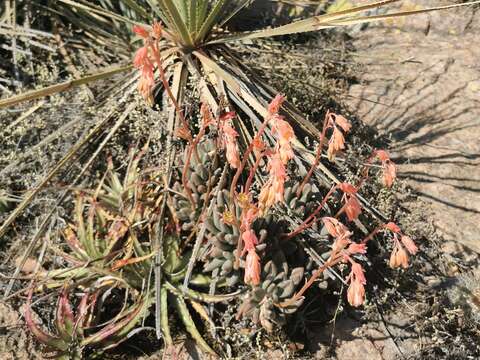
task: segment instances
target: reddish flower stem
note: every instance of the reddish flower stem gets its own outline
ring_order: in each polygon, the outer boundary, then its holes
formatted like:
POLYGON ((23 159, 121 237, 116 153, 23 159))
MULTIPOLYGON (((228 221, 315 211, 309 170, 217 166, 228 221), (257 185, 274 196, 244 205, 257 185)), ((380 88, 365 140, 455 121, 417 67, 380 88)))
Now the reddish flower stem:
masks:
POLYGON ((369 171, 370 167, 374 160, 376 156, 374 151, 374 155, 371 155, 370 157, 365 164, 365 169, 359 182, 357 186, 355 187, 358 189, 368 180, 369 176, 369 171))
POLYGON ((235 193, 235 189, 240 176, 248 160, 249 155, 253 150, 254 145, 257 139, 259 140, 263 134, 270 119, 270 116, 267 116, 261 126, 254 138, 249 145, 244 155, 240 165, 237 169, 231 184, 230 191, 230 199, 233 203, 235 193))
POLYGON ((297 293, 291 298, 277 305, 280 307, 286 307, 291 305, 301 298, 306 291, 310 288, 318 277, 323 274, 325 270, 332 267, 336 265, 342 261, 343 257, 340 251, 336 251, 322 266, 313 273, 311 277, 297 293))
POLYGON ((188 185, 187 172, 190 165, 192 153, 196 149, 198 144, 205 133, 205 128, 203 125, 197 135, 190 144, 187 153, 185 164, 182 171, 182 183, 187 193, 187 195, 191 203, 192 207, 194 207, 195 203, 192 193, 188 185))
POLYGON ((361 243, 364 244, 373 239, 375 235, 381 231, 385 226, 385 224, 381 223, 383 224, 378 225, 375 229, 362 240, 361 243))
POLYGON ((318 165, 319 164, 326 136, 326 131, 328 127, 328 123, 330 115, 330 111, 328 109, 325 117, 322 131, 314 163, 313 163, 298 189, 297 188, 296 196, 299 197, 304 187, 308 181, 311 177, 315 169, 318 165))
MULTIPOLYGON (((160 51, 158 45, 158 40, 153 41, 155 42, 148 44, 152 50, 153 55, 155 59, 162 83, 166 91, 168 96, 173 104, 182 124, 187 131, 189 128, 185 118, 182 112, 178 103, 173 94, 166 78, 164 69, 163 68, 163 62, 160 55, 160 51)), ((188 141, 192 141, 192 136, 189 130, 189 136, 188 141)))
POLYGON ((256 160, 254 165, 250 170, 249 176, 246 183, 244 191, 246 193, 248 193, 255 173, 258 168, 261 161, 264 155, 263 153, 264 152, 260 153, 256 160))
POLYGON ((315 218, 317 214, 321 211, 323 207, 326 203, 329 198, 338 187, 338 185, 334 185, 325 196, 320 204, 308 218, 294 230, 288 234, 287 234, 285 239, 287 240, 292 238, 305 230, 311 226, 312 226, 315 221, 315 218))

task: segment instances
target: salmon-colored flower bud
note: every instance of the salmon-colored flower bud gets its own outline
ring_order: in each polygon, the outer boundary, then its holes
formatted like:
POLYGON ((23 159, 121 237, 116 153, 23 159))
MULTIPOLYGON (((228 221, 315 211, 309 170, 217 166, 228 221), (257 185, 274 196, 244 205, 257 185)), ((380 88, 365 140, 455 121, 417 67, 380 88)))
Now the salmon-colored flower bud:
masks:
POLYGON ((270 207, 277 202, 284 202, 284 184, 287 176, 285 166, 282 160, 279 152, 277 151, 270 155, 269 158, 267 167, 270 175, 269 180, 265 184, 260 193, 259 197, 259 201, 260 207, 262 211, 270 207))
POLYGON ((415 255, 418 251, 418 249, 414 242, 409 236, 403 235, 401 237, 401 241, 404 246, 411 255, 415 255))
POLYGON ((332 135, 329 141, 328 146, 327 154, 330 161, 333 161, 337 153, 345 148, 345 139, 342 133, 338 128, 334 126, 332 135))
POLYGON ((246 230, 250 230, 253 223, 258 216, 259 212, 259 209, 255 206, 249 203, 248 203, 247 207, 243 207, 243 209, 241 219, 241 230, 246 231, 246 230))
POLYGON ((385 223, 384 228, 385 228, 393 232, 394 233, 400 233, 401 231, 400 227, 395 224, 396 223, 390 222, 386 224, 385 223))
POLYGON ((332 251, 337 252, 337 251, 341 251, 347 248, 351 242, 350 237, 352 234, 351 232, 347 232, 334 239, 336 240, 335 241, 332 247, 332 251))
POLYGON ((356 307, 360 306, 364 303, 365 293, 364 285, 367 283, 365 278, 363 269, 360 264, 356 263, 357 262, 352 262, 352 269, 348 279, 350 283, 347 293, 347 297, 348 301, 352 306, 356 307))
POLYGON ((348 232, 348 228, 346 226, 336 219, 332 217, 323 217, 322 220, 329 234, 333 236, 334 237, 339 237, 344 235, 348 232))
POLYGON ((360 243, 351 243, 348 248, 347 250, 351 255, 356 254, 366 254, 367 250, 366 244, 360 243))
POLYGON ((343 192, 349 194, 355 194, 357 193, 357 189, 351 184, 347 183, 340 183, 339 185, 338 183, 338 188, 343 192))
POLYGON ((362 267, 359 263, 353 262, 352 265, 352 269, 351 271, 355 280, 358 281, 364 285, 366 284, 366 279, 364 275, 364 271, 362 267))
POLYGON ((255 250, 255 247, 258 243, 258 239, 254 231, 250 229, 247 230, 242 233, 242 239, 244 243, 244 248, 243 253, 247 252, 248 251, 255 250))
POLYGON ((255 286, 260 284, 260 276, 261 270, 260 259, 254 250, 250 250, 252 251, 248 251, 246 258, 245 272, 244 277, 244 281, 246 284, 250 284, 255 286))
POLYGON ((156 21, 153 24, 152 31, 153 29, 153 34, 156 39, 160 39, 162 36, 162 28, 161 23, 160 23, 156 21))
POLYGON ((356 196, 354 195, 350 195, 346 201, 345 206, 345 212, 349 221, 353 221, 356 220, 361 213, 361 205, 356 196))
POLYGON ((149 36, 149 31, 147 30, 143 27, 139 25, 134 25, 133 28, 133 32, 139 36, 145 39, 147 39, 149 36))
POLYGON ((238 134, 234 128, 227 122, 223 122, 221 127, 223 134, 223 145, 226 150, 226 157, 228 162, 232 168, 238 168, 240 165, 240 159, 238 151, 237 143, 236 139, 238 136, 238 134))
POLYGON ((253 146, 254 149, 258 151, 263 151, 265 149, 265 145, 263 141, 258 137, 255 137, 252 142, 253 146))
POLYGON ((376 150, 374 154, 378 157, 379 160, 383 162, 391 159, 390 158, 389 153, 384 150, 376 150))
POLYGON ((391 255, 389 264, 391 268, 395 268, 399 267, 408 268, 409 265, 408 260, 408 255, 404 248, 399 244, 396 244, 393 250, 391 255))
POLYGON ((260 192, 259 197, 259 206, 262 212, 263 213, 275 203, 276 195, 273 189, 272 182, 271 178, 270 180, 269 180, 265 183, 260 192))
POLYGON ((137 87, 139 92, 148 103, 149 105, 153 105, 153 89, 155 85, 155 82, 153 76, 153 71, 152 74, 151 73, 142 71, 142 75, 139 80, 138 85, 137 87))
POLYGON ((137 50, 137 51, 135 55, 133 63, 135 67, 140 68, 144 67, 145 66, 153 66, 148 56, 148 48, 146 47, 142 47, 137 50))
POLYGON ((335 123, 342 128, 344 132, 349 132, 351 129, 351 124, 345 117, 341 115, 333 114, 335 119, 335 123))
POLYGON ((358 282, 354 281, 355 282, 351 282, 348 288, 347 293, 347 299, 350 305, 356 307, 363 305, 365 298, 365 292, 364 285, 358 282))
POLYGON ((280 108, 285 100, 285 98, 283 95, 279 94, 277 94, 273 100, 270 103, 268 107, 268 113, 271 115, 277 114, 279 112, 280 108))
POLYGON ((396 174, 397 170, 396 171, 396 166, 391 160, 387 160, 389 161, 385 161, 382 165, 383 171, 383 182, 386 187, 391 187, 393 184, 396 178, 396 174))
POLYGON ((293 129, 290 124, 286 121, 280 115, 275 115, 272 119, 272 134, 277 138, 277 144, 276 148, 279 153, 282 160, 285 165, 289 160, 293 158, 294 154, 290 143, 294 140, 295 136, 293 129))
POLYGON ((385 186, 390 187, 392 186, 394 181, 395 181, 397 171, 396 166, 390 158, 389 154, 384 150, 375 150, 374 155, 382 162, 383 176, 383 182, 385 186))

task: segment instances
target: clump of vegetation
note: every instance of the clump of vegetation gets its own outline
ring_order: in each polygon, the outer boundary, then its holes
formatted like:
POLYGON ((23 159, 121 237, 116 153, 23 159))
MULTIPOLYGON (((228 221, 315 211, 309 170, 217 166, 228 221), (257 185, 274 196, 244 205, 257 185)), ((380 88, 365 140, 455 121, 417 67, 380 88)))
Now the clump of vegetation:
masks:
MULTIPOLYGON (((101 0, 92 4, 67 0, 57 0, 54 10, 68 19, 85 20, 94 41, 116 48, 118 42, 141 41, 132 62, 138 73, 129 65, 68 82, 73 86, 130 70, 126 95, 116 105, 124 111, 112 129, 105 120, 97 124, 34 189, 29 192, 0 228, 0 237, 44 186, 99 132, 106 131, 107 141, 136 106, 127 102, 133 98, 133 83, 152 112, 166 107, 165 135, 160 165, 152 169, 141 163, 148 146, 130 156, 129 164, 123 175, 114 170, 113 159, 98 185, 92 189, 77 189, 72 219, 52 251, 60 258, 49 270, 37 273, 28 289, 26 321, 33 334, 60 358, 80 358, 84 355, 98 356, 144 328, 141 323, 152 313, 156 334, 169 347, 173 345, 171 320, 174 313, 201 349, 212 356, 223 352, 221 344, 207 342, 194 319, 197 315, 208 327, 216 322, 210 304, 223 303, 236 308, 237 319, 247 319, 271 332, 285 324, 304 302, 309 289, 321 278, 328 284, 340 281, 348 284, 347 299, 352 306, 361 306, 365 300, 367 245, 380 233, 392 240, 389 264, 393 268, 408 267, 409 257, 417 252, 416 244, 396 225, 381 218, 361 195, 362 185, 371 179, 371 169, 377 168, 386 187, 392 186, 397 169, 385 150, 375 150, 365 161, 359 178, 349 182, 345 180, 339 159, 352 125, 344 116, 327 111, 321 129, 304 118, 284 96, 280 95, 242 62, 241 51, 247 51, 255 39, 306 32, 429 11, 434 9, 362 17, 366 11, 397 1, 387 0, 327 13, 274 28, 240 33, 228 24, 239 16, 251 1, 123 1, 115 5, 101 0), (58 296, 54 333, 48 335, 32 320, 32 297, 46 294, 58 296), (350 273, 345 279, 335 270, 340 267, 350 273)), ((60 84, 0 101, 1 107, 48 95, 65 88, 60 84)), ((78 176, 82 175, 99 154, 97 149, 78 176)))

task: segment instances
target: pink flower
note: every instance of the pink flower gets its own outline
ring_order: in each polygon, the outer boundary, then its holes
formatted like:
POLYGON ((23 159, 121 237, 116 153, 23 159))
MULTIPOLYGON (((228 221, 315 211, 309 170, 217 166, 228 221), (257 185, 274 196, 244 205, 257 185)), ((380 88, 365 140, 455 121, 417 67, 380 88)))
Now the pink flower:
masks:
POLYGON ((396 166, 391 160, 389 155, 386 151, 382 150, 377 150, 376 149, 375 154, 382 163, 383 175, 383 182, 385 186, 390 187, 392 186, 396 178, 396 175, 397 171, 396 166))
POLYGON ((226 150, 226 156, 227 160, 232 168, 238 168, 240 165, 240 160, 236 138, 238 137, 238 134, 234 128, 230 125, 230 121, 223 121, 220 126, 221 126, 223 142, 223 146, 226 150))
POLYGON ((254 251, 255 247, 258 243, 258 239, 254 231, 250 229, 247 230, 242 233, 242 239, 244 243, 243 255, 246 252, 254 251))
POLYGON ((145 67, 152 68, 153 71, 153 64, 149 58, 148 50, 149 49, 145 46, 138 49, 135 55, 133 63, 135 67, 141 70, 145 67))
POLYGON ((246 210, 244 209, 242 213, 242 219, 241 223, 242 229, 247 230, 251 228, 251 226, 257 217, 259 212, 257 208, 255 206, 251 205, 246 210))
POLYGON ((149 32, 143 27, 139 25, 134 25, 133 28, 133 32, 143 38, 146 39, 149 37, 149 32))
POLYGON ((365 293, 364 285, 356 281, 352 281, 349 286, 347 292, 347 297, 348 301, 352 306, 357 307, 361 306, 364 303, 365 293))
POLYGON ((334 160, 336 153, 337 153, 345 148, 345 143, 344 132, 349 132, 351 128, 351 124, 345 117, 331 113, 329 119, 328 127, 332 127, 333 129, 332 135, 329 141, 328 146, 327 154, 330 161, 334 160), (343 132, 337 127, 338 125, 343 131, 343 132))
POLYGON ((377 150, 376 149, 375 154, 381 162, 385 161, 390 160, 390 157, 388 153, 384 150, 377 150))
POLYGON ((384 228, 385 228, 393 232, 394 233, 400 233, 401 231, 400 227, 398 227, 395 223, 391 222, 390 222, 386 224, 385 223, 384 228))
POLYGON ((348 229, 346 226, 336 219, 332 217, 323 217, 322 220, 329 234, 333 236, 334 237, 339 237, 344 235, 348 233, 348 229))
POLYGON ((410 254, 413 255, 414 255, 418 252, 418 248, 410 237, 405 235, 402 235, 401 237, 401 241, 402 243, 410 254))
POLYGON ((246 259, 244 279, 245 284, 250 284, 255 286, 260 284, 260 271, 261 273, 260 259, 254 250, 249 250, 246 259))
POLYGON ((284 184, 287 176, 285 166, 278 151, 270 155, 268 162, 269 178, 262 189, 259 196, 259 206, 262 211, 269 208, 277 202, 284 202, 284 184))
POLYGON ((356 195, 357 189, 352 185, 348 183, 339 183, 338 188, 344 192, 342 199, 344 202, 344 209, 346 214, 349 221, 353 221, 358 218, 361 213, 361 205, 356 195))
POLYGON ((142 95, 149 103, 153 103, 153 97, 152 92, 155 84, 154 75, 154 66, 150 59, 149 60, 148 48, 144 46, 137 50, 135 57, 133 62, 135 67, 139 69, 141 73, 140 78, 138 84, 138 90, 142 95))
POLYGON ((362 211, 361 209, 361 205, 356 196, 354 195, 348 195, 350 196, 346 196, 345 208, 345 212, 349 221, 353 221, 358 218, 362 211))
POLYGON ((285 100, 285 98, 283 95, 279 94, 277 94, 273 100, 270 103, 268 107, 268 111, 269 115, 273 116, 273 115, 278 113, 280 108, 285 100))
POLYGON ((328 146, 327 154, 330 161, 333 161, 335 157, 336 153, 337 153, 345 148, 345 141, 343 133, 336 127, 334 126, 332 135, 329 141, 328 146))
POLYGON ((272 134, 276 137, 277 141, 277 149, 284 164, 294 157, 294 154, 290 143, 294 140, 295 136, 293 129, 290 124, 286 121, 280 115, 275 115, 272 119, 272 134))
POLYGON ((392 161, 388 160, 387 162, 383 163, 383 181, 385 186, 390 187, 392 186, 396 178, 396 166, 392 161))
POLYGON ((332 247, 332 251, 336 252, 344 249, 351 243, 350 236, 353 234, 350 232, 346 232, 335 239, 335 241, 332 247))
POLYGON ((399 240, 395 240, 395 243, 393 251, 392 251, 389 264, 391 268, 395 268, 399 267, 408 268, 409 264, 408 259, 408 255, 404 248, 402 246, 398 241, 399 240))
POLYGON ((364 285, 366 284, 366 280, 364 274, 363 269, 360 264, 356 263, 357 262, 352 262, 352 269, 348 279, 351 282, 347 291, 347 297, 348 301, 352 306, 356 307, 360 306, 364 303, 365 293, 364 285))
POLYGON ((348 251, 350 255, 357 254, 366 254, 367 250, 366 245, 363 243, 351 243, 347 250, 348 251))
POLYGON ((357 190, 352 184, 348 183, 340 183, 339 185, 338 183, 338 188, 343 192, 349 194, 356 194, 357 192, 357 190))
POLYGON ((335 119, 335 123, 342 128, 344 132, 348 132, 351 130, 351 126, 352 126, 350 123, 346 118, 341 115, 335 114, 331 114, 333 115, 335 119))

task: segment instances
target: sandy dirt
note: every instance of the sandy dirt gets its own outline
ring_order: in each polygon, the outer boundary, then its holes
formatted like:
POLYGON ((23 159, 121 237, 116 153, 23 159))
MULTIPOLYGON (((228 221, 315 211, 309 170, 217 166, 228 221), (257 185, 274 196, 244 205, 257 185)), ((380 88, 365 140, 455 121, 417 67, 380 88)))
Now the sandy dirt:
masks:
MULTIPOLYGON (((478 230, 480 223, 480 123, 480 46, 474 45, 480 43, 480 10, 463 9, 458 11, 446 11, 420 16, 390 25, 373 26, 355 35, 354 43, 358 62, 365 67, 358 84, 352 85, 349 92, 351 109, 364 122, 391 136, 393 157, 400 166, 400 177, 406 180, 427 204, 426 210, 439 233, 445 240, 455 240, 480 253, 480 236, 478 230)), ((438 1, 429 1, 436 5, 438 1)))

